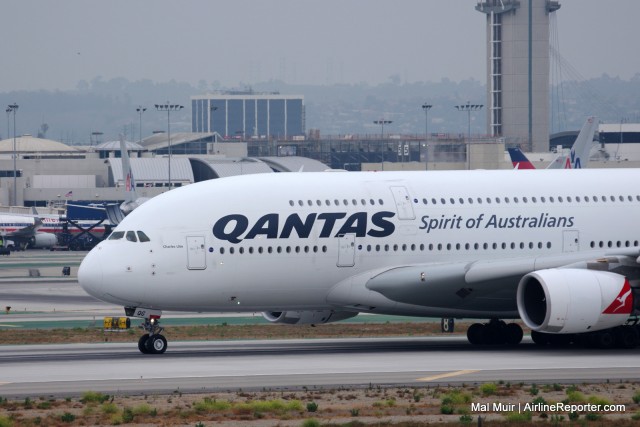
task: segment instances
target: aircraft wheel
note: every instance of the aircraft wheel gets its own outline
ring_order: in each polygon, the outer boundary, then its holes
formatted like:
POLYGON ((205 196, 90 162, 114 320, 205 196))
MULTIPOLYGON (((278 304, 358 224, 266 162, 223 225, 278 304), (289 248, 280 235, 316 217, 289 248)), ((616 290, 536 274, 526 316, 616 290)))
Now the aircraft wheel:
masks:
POLYGON ((573 334, 549 334, 548 339, 551 346, 556 347, 565 347, 572 343, 573 338, 573 334))
POLYGON ((146 343, 146 348, 148 353, 155 354, 163 354, 166 350, 168 345, 166 339, 163 335, 157 334, 159 335, 154 335, 149 338, 146 343))
POLYGON ((503 329, 505 342, 508 345, 518 345, 521 341, 523 337, 523 330, 518 324, 514 323, 510 323, 503 329))
POLYGON ((534 343, 540 346, 545 346, 549 344, 549 342, 548 335, 537 331, 531 331, 531 338, 534 343))
POLYGON ((141 353, 145 354, 149 354, 149 352, 147 348, 147 343, 149 339, 149 334, 145 334, 140 337, 140 338, 138 342, 138 348, 141 353))
POLYGON ((505 344, 506 338, 506 330, 507 324, 502 320, 495 319, 491 319, 489 323, 484 324, 483 335, 483 340, 482 344, 491 345, 501 345, 505 344))
POLYGON ((485 325, 478 323, 474 323, 468 328, 467 333, 467 338, 469 342, 473 345, 480 345, 484 344, 484 339, 485 325))
POLYGON ((613 333, 609 330, 604 330, 596 333, 593 337, 595 346, 599 348, 607 349, 612 348, 615 344, 615 338, 613 333))
POLYGON ((616 330, 616 343, 618 347, 625 348, 635 348, 638 344, 640 340, 637 329, 635 327, 627 326, 622 326, 616 330))

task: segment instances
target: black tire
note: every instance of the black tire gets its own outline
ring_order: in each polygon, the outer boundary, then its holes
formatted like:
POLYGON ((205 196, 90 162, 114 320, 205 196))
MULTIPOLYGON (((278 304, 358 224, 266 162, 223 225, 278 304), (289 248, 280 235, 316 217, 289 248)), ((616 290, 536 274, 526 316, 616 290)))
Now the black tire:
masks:
POLYGON ((621 326, 615 330, 616 345, 621 348, 625 348, 629 349, 637 347, 640 340, 637 329, 632 326, 621 326))
POLYGON ((514 323, 510 323, 503 329, 505 342, 508 345, 518 345, 522 341, 523 335, 523 330, 518 324, 514 323))
POLYGON ((501 320, 495 321, 491 320, 488 324, 484 324, 483 337, 483 344, 490 345, 503 345, 505 341, 504 331, 506 326, 505 322, 501 320))
POLYGON ((140 337, 140 338, 138 342, 138 348, 141 353, 145 354, 149 354, 149 352, 147 349, 147 343, 149 339, 149 334, 145 334, 140 337))
POLYGON ((605 330, 594 333, 593 337, 595 346, 599 348, 605 349, 609 349, 614 347, 616 342, 615 337, 611 330, 605 330))
POLYGON ((467 338, 469 342, 473 345, 481 345, 485 343, 484 334, 486 328, 485 325, 478 323, 474 323, 468 328, 467 333, 467 338))
POLYGON ((531 338, 534 343, 540 346, 545 346, 549 344, 549 342, 548 335, 537 331, 531 331, 531 338))
POLYGON ((168 344, 166 339, 163 335, 157 334, 159 335, 154 335, 149 338, 146 343, 146 349, 149 354, 162 354, 166 351, 168 344))
POLYGON ((552 347, 565 347, 571 344, 573 340, 573 334, 548 334, 548 338, 549 342, 552 347))

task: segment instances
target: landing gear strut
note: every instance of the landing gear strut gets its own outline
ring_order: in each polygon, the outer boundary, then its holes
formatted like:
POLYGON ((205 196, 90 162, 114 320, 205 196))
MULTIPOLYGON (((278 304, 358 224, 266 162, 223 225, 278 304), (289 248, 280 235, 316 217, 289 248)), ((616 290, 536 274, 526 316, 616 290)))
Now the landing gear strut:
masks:
POLYGON ((503 320, 492 319, 486 324, 475 323, 470 326, 467 331, 467 337, 469 342, 474 345, 516 345, 520 343, 523 337, 523 330, 518 324, 514 323, 506 324, 503 320))
POLYGON ((125 307, 125 312, 128 316, 132 316, 144 318, 144 322, 140 326, 146 333, 139 338, 138 345, 139 351, 144 354, 163 354, 166 350, 168 346, 166 338, 160 333, 165 329, 160 326, 161 311, 129 307, 125 307))

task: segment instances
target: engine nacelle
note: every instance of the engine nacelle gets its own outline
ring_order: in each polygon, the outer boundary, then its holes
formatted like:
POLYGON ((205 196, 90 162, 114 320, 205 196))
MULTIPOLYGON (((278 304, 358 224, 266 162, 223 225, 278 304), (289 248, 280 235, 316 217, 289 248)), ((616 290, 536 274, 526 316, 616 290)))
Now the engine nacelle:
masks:
POLYGON ((633 308, 632 290, 626 277, 614 273, 581 269, 547 269, 532 272, 524 276, 519 283, 517 293, 517 305, 520 316, 526 325, 534 331, 563 334, 596 331, 623 325, 627 320, 633 308))
POLYGON ((328 323, 343 320, 357 316, 359 314, 355 312, 348 312, 344 311, 338 312, 330 310, 323 310, 321 311, 296 311, 274 312, 263 312, 262 314, 265 319, 272 323, 292 324, 303 325, 311 325, 328 323))
POLYGON ((38 232, 33 237, 30 242, 29 247, 34 248, 50 248, 54 246, 58 243, 56 235, 50 233, 42 232, 38 232))

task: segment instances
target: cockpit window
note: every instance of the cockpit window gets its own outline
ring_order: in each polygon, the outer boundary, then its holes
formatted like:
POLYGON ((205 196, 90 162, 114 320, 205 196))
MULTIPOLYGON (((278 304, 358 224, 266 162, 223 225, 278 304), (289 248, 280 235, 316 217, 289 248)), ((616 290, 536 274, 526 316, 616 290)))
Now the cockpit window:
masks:
POLYGON ((149 242, 150 240, 148 236, 142 231, 137 231, 139 241, 142 242, 149 242))
POLYGON ((133 231, 127 231, 126 234, 126 239, 129 241, 133 242, 137 242, 137 238, 135 232, 133 231))
POLYGON ((109 237, 109 240, 119 240, 123 238, 125 234, 125 232, 123 231, 113 231, 109 237))

